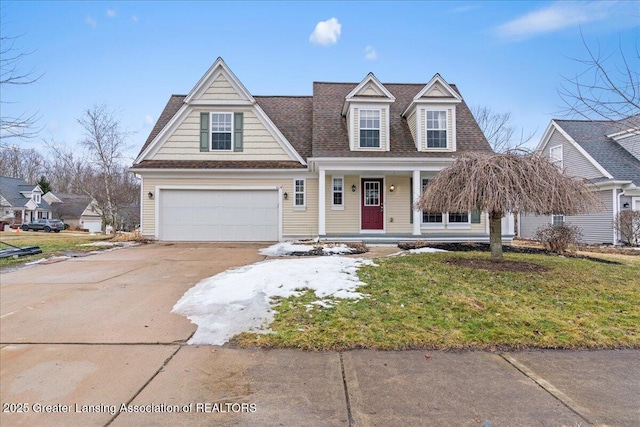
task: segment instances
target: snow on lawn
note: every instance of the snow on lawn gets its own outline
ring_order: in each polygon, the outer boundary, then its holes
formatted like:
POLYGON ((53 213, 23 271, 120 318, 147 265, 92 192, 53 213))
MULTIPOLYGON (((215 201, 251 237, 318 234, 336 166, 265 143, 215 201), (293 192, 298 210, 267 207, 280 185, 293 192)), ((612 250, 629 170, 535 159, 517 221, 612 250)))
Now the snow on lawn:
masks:
POLYGON ((327 255, 349 254, 355 251, 353 249, 344 244, 313 243, 312 245, 295 242, 281 242, 273 245, 267 248, 260 249, 259 253, 262 255, 271 256, 286 256, 295 253, 302 253, 314 251, 317 247, 322 247, 322 252, 327 255))
POLYGON ((360 282, 356 274, 357 269, 363 265, 376 265, 370 260, 341 257, 328 257, 270 260, 227 271, 203 280, 185 293, 173 308, 172 312, 184 315, 198 325, 198 329, 188 343, 221 345, 238 333, 259 329, 266 326, 273 321, 274 313, 270 305, 271 298, 276 297, 284 298, 299 294, 301 289, 311 289, 319 299, 330 297, 348 299, 357 299, 363 296, 355 289, 364 283, 360 282))
POLYGON ((411 249, 408 251, 411 253, 428 253, 445 252, 449 252, 446 250, 428 247, 421 247, 423 248, 411 249))

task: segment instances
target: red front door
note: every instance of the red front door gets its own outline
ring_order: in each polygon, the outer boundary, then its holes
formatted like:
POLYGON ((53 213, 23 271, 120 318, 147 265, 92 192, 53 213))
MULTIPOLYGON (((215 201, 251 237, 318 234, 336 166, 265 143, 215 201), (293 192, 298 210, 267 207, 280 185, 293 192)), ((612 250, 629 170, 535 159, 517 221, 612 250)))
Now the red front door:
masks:
POLYGON ((383 191, 383 179, 361 179, 362 196, 361 203, 362 215, 361 226, 363 230, 381 230, 384 228, 383 191))

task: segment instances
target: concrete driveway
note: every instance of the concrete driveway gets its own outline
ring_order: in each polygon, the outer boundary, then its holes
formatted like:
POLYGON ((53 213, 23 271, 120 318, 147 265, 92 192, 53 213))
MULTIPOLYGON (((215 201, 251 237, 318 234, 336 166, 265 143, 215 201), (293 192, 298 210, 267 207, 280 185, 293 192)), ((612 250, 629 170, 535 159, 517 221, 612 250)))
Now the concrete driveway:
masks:
POLYGON ((500 354, 481 352, 451 353, 418 351, 396 352, 359 351, 310 353, 291 350, 245 350, 222 347, 184 345, 196 328, 186 318, 169 312, 185 291, 204 278, 231 268, 265 259, 257 251, 265 245, 237 244, 165 244, 155 243, 1 274, 0 289, 0 425, 123 425, 216 425, 367 426, 371 425, 572 426, 595 424, 622 426, 640 425, 640 352, 634 350, 585 352, 538 351, 500 354))

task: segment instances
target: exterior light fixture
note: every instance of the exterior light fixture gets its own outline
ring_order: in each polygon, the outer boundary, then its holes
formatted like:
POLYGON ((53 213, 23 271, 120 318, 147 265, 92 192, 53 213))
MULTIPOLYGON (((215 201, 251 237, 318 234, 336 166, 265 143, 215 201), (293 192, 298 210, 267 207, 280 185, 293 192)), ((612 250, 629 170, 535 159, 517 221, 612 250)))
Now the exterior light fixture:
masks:
POLYGON ((352 192, 356 192, 356 186, 355 184, 351 186, 351 190, 352 192))
POLYGON ((389 189, 390 193, 393 193, 395 190, 395 185, 393 184, 391 185, 390 185, 389 189))
POLYGON ((625 208, 629 208, 630 204, 629 206, 629 203, 624 203, 623 206, 625 208))
POLYGON ((284 192, 283 195, 284 200, 287 200, 288 198, 288 193, 286 192, 284 192))
POLYGON ((148 192, 147 196, 148 196, 149 199, 153 199, 154 196, 152 192, 148 192))

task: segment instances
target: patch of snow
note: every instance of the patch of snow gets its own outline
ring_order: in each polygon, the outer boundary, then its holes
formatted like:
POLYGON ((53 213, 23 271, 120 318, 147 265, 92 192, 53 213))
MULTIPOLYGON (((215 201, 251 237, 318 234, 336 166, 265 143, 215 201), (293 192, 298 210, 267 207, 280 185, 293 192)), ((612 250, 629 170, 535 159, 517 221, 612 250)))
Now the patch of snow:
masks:
POLYGON ((327 247, 323 247, 323 253, 328 254, 349 254, 355 251, 354 250, 354 249, 349 247, 344 244, 340 244, 338 245, 327 247))
POLYGON ((260 249, 259 253, 262 255, 271 256, 285 256, 295 252, 309 252, 314 249, 314 245, 309 245, 299 244, 288 242, 282 242, 273 245, 267 248, 260 249))
POLYGON ((448 251, 440 249, 427 247, 422 247, 424 248, 410 249, 409 252, 412 253, 429 253, 444 252, 448 252, 448 251))
POLYGON ((79 245, 80 246, 100 246, 109 247, 118 245, 118 243, 116 242, 99 241, 95 242, 87 243, 79 245))
POLYGON ((364 265, 375 265, 372 261, 358 258, 328 257, 269 260, 231 270, 203 280, 185 293, 173 308, 172 312, 184 315, 194 323, 198 325, 198 329, 188 343, 221 345, 238 333, 260 329, 272 322, 274 314, 270 304, 273 297, 285 298, 299 294, 301 289, 311 289, 320 300, 327 297, 351 299, 357 299, 363 296, 355 290, 362 285, 356 274, 357 269, 364 265))
POLYGON ((58 257, 44 258, 33 261, 25 263, 24 266, 31 266, 40 264, 45 262, 52 261, 59 261, 69 259, 71 258, 68 256, 56 256, 58 257))

